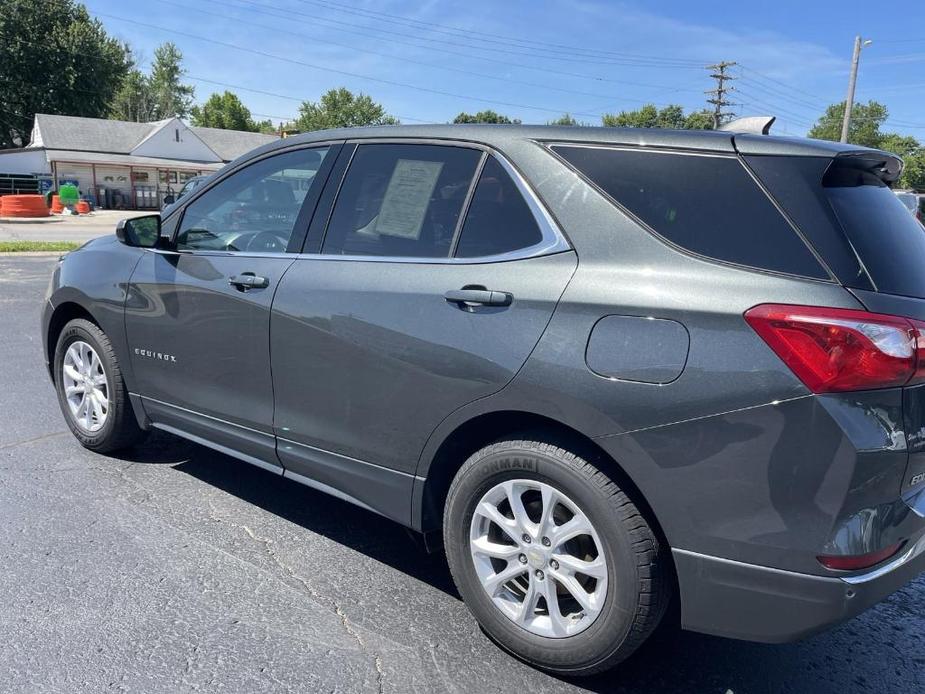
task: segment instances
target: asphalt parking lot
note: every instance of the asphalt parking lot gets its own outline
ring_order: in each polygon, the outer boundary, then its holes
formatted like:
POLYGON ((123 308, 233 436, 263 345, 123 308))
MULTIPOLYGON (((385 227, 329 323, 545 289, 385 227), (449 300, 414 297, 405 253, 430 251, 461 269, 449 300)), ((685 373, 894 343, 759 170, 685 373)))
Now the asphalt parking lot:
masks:
POLYGON ((735 692, 923 692, 925 683, 925 577, 918 580, 871 611, 833 631, 798 644, 766 646, 665 630, 617 671, 589 680, 565 681, 535 671, 502 653, 482 634, 455 593, 442 556, 425 554, 400 527, 372 514, 201 447, 162 435, 116 459, 88 453, 72 439, 61 417, 42 360, 38 315, 54 257, 0 257, 0 413, 0 691, 7 692, 424 692, 735 692))
POLYGON ((0 241, 72 241, 80 244, 99 236, 113 233, 117 224, 120 219, 143 215, 151 212, 124 210, 97 210, 90 214, 77 216, 59 215, 34 219, 22 219, 0 218, 0 241))

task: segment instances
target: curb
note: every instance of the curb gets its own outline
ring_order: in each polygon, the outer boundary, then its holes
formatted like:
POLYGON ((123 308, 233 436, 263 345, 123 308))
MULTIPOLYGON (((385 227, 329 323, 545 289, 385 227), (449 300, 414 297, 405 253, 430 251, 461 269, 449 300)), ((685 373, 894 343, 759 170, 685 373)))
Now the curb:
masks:
POLYGON ((10 252, 0 252, 0 258, 31 257, 59 257, 72 251, 61 251, 32 251, 10 252))

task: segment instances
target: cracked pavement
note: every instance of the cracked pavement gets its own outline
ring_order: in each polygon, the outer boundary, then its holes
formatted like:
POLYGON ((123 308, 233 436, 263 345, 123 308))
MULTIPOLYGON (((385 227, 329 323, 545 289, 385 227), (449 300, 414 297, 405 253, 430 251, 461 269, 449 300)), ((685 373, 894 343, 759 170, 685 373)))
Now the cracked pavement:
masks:
POLYGON ((38 322, 41 303, 54 258, 0 258, 0 361, 4 366, 0 384, 0 632, 0 692, 477 692, 728 692, 925 692, 925 579, 921 578, 872 610, 837 629, 801 643, 776 646, 742 643, 666 629, 617 671, 588 680, 564 681, 533 670, 500 651, 483 635, 457 597, 442 556, 425 554, 401 527, 365 511, 204 448, 160 433, 118 459, 84 451, 67 432, 44 368, 38 322))

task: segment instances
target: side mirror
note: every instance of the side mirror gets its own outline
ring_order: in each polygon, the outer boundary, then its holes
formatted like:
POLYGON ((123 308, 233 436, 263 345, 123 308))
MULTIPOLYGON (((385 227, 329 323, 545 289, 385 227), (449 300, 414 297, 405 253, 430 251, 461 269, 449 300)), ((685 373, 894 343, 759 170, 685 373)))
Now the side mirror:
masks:
POLYGON ((153 248, 158 245, 161 234, 161 220, 159 215, 146 215, 143 216, 119 220, 116 229, 116 236, 123 244, 134 247, 153 248))
POLYGON ((176 196, 173 194, 166 194, 163 199, 163 206, 165 207, 172 204, 176 201, 176 196))

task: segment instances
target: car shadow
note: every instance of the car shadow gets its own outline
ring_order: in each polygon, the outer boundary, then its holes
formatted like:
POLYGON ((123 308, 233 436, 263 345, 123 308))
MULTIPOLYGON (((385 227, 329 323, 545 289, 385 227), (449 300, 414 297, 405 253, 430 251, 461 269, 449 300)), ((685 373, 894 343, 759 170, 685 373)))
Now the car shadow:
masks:
POLYGON ((413 533, 392 521, 344 501, 207 448, 163 432, 154 431, 143 444, 122 453, 119 459, 137 463, 173 465, 174 469, 196 478, 286 520, 364 554, 428 584, 455 598, 459 598, 442 553, 428 554, 413 533))
MULTIPOLYGON (((925 660, 903 656, 896 643, 924 641, 920 615, 905 620, 871 611, 847 624, 803 642, 781 645, 754 644, 681 631, 674 626, 679 622, 676 604, 662 626, 636 653, 614 670, 589 678, 559 678, 564 685, 591 692, 649 693, 712 692, 719 694, 754 692, 811 692, 815 694, 872 691, 884 692, 916 690, 917 670, 925 660)), ((280 517, 373 558, 459 599, 442 553, 428 554, 401 525, 338 499, 182 439, 156 431, 145 444, 122 454, 121 459, 146 464, 165 464, 280 517)), ((921 588, 917 583, 893 598, 885 610, 902 612, 920 601, 921 588)))

